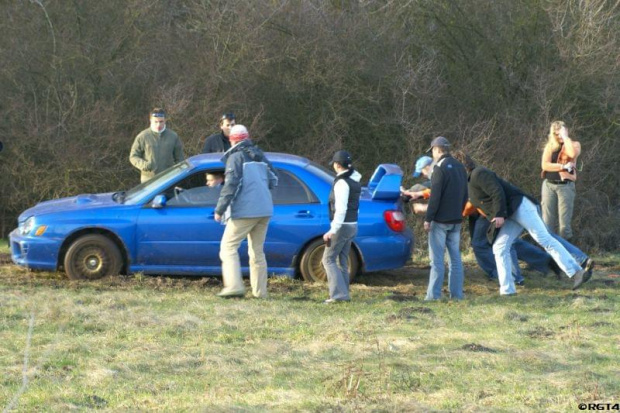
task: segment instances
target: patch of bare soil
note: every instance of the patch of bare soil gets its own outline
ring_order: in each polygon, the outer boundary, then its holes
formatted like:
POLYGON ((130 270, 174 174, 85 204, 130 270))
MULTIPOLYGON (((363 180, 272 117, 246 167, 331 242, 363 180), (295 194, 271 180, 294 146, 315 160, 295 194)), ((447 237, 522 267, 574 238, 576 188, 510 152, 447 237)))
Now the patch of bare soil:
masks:
POLYGON ((475 352, 482 352, 495 353, 498 351, 475 343, 469 343, 471 344, 466 344, 460 348, 463 350, 475 352))
POLYGON ((8 264, 11 263, 11 257, 9 253, 0 253, 0 265, 8 264))

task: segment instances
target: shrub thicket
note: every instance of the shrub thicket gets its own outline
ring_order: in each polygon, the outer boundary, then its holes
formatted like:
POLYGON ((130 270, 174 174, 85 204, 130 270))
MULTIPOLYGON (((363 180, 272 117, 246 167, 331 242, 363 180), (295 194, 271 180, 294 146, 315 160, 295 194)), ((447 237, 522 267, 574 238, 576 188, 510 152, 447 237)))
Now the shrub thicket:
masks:
POLYGON ((477 159, 533 194, 540 194, 540 151, 551 120, 564 119, 584 149, 574 223, 579 243, 590 248, 613 249, 619 244, 619 169, 614 156, 619 152, 619 68, 620 2, 605 0, 467 0, 415 0, 407 2, 368 0, 277 0, 260 2, 249 0, 110 0, 103 2, 59 2, 35 0, 5 2, 0 13, 0 52, 0 136, 6 147, 0 155, 1 236, 14 226, 17 213, 40 200, 85 192, 98 192, 127 188, 138 182, 138 174, 127 161, 133 137, 147 126, 147 111, 154 106, 165 106, 170 116, 170 126, 180 134, 188 155, 198 153, 203 137, 215 131, 218 114, 233 110, 266 150, 293 152, 325 164, 335 149, 346 148, 352 152, 366 178, 378 163, 398 162, 408 174, 415 159, 435 135, 446 135, 456 146, 467 149, 477 159))

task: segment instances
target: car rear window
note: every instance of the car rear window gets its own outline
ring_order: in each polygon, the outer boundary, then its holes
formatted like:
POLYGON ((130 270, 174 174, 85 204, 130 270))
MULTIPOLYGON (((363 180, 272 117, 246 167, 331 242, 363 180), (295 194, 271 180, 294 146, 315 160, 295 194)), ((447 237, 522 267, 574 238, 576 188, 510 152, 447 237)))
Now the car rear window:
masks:
POLYGON ((280 169, 277 170, 278 176, 278 184, 272 191, 273 204, 302 204, 319 202, 316 196, 305 183, 303 183, 300 179, 290 172, 285 170, 280 169))

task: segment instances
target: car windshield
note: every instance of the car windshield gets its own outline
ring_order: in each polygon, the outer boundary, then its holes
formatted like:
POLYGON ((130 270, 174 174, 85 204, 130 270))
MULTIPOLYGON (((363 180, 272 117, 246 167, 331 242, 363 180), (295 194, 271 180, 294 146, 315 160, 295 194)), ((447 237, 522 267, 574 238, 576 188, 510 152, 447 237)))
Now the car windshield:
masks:
POLYGON ((126 192, 124 199, 124 203, 132 203, 132 201, 140 199, 147 194, 169 181, 173 177, 179 174, 190 167, 189 162, 184 161, 169 168, 161 172, 148 181, 142 183, 126 192))

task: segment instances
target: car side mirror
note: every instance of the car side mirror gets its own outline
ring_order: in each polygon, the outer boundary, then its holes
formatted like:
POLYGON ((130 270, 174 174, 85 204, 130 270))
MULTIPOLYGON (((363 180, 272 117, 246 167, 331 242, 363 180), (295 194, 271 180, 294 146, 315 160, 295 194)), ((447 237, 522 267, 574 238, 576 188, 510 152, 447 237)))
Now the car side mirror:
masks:
POLYGON ((157 195, 153 200, 151 206, 155 209, 160 209, 164 207, 165 207, 167 200, 165 195, 157 195))

